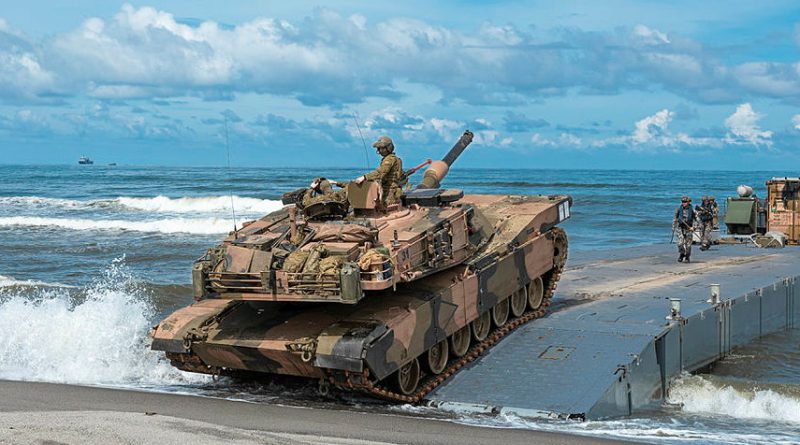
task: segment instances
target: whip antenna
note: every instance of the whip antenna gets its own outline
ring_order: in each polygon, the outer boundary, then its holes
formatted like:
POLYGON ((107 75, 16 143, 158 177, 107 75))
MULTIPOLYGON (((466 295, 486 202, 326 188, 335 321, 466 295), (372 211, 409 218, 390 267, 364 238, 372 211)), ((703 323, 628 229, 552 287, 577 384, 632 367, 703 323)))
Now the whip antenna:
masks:
POLYGON ((227 115, 224 115, 225 144, 226 148, 227 160, 227 176, 229 187, 229 191, 231 203, 231 207, 232 215, 234 226, 234 233, 236 237, 238 237, 238 233, 234 203, 233 192, 231 184, 231 167, 230 158, 229 137, 227 115))
POLYGON ((367 146, 364 138, 360 128, 357 112, 354 111, 352 116, 355 123, 363 145, 365 153, 365 163, 366 163, 365 167, 369 170, 369 154, 367 146))

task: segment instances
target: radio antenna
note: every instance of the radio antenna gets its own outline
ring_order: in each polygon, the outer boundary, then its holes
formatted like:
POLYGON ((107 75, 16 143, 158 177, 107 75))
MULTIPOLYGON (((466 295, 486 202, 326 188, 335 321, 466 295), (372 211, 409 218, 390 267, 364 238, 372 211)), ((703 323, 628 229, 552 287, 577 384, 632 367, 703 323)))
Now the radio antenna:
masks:
POLYGON ((354 111, 352 116, 355 123, 363 145, 365 154, 365 168, 369 170, 369 152, 364 138, 360 128, 358 115, 356 111, 354 111))
POLYGON ((231 171, 230 154, 229 139, 228 122, 227 115, 225 113, 224 118, 225 142, 227 158, 227 177, 228 181, 232 215, 234 227, 234 234, 238 239, 238 233, 235 209, 234 204, 233 190, 231 183, 231 171))

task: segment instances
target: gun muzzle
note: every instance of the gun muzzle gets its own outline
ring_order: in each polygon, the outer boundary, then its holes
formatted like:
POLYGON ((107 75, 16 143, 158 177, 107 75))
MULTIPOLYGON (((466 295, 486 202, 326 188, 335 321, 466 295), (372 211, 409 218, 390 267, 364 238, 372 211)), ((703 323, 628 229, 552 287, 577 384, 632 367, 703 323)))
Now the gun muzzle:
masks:
POLYGON ((442 160, 434 161, 426 170, 422 181, 417 187, 417 189, 426 189, 439 188, 442 181, 449 171, 450 167, 472 141, 474 136, 468 129, 463 134, 453 147, 449 151, 442 160))

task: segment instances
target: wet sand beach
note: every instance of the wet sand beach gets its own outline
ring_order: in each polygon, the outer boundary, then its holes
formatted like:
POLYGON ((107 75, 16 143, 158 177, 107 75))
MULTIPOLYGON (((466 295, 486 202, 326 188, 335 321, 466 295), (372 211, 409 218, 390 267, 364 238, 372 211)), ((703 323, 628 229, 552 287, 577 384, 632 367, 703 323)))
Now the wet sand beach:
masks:
POLYGON ((517 429, 484 428, 410 416, 357 412, 345 410, 293 407, 242 402, 194 396, 44 383, 0 381, 0 443, 5 444, 197 444, 423 444, 461 445, 494 443, 503 444, 598 444, 631 443, 582 436, 517 429))

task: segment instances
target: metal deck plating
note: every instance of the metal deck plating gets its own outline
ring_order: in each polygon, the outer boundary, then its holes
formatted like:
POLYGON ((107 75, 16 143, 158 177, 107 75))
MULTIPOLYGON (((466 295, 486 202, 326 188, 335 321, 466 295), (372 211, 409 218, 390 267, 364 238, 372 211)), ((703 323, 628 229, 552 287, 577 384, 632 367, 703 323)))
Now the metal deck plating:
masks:
POLYGON ((461 410, 513 413, 524 416, 570 417, 592 419, 627 415, 662 401, 669 388, 671 379, 683 371, 694 371, 724 357, 735 347, 746 344, 763 335, 800 325, 800 292, 796 279, 800 274, 800 249, 758 249, 748 246, 719 246, 696 256, 691 264, 677 264, 674 246, 662 245, 572 255, 559 285, 552 314, 520 327, 479 359, 427 397, 431 405, 461 410), (714 282, 721 285, 719 303, 709 303, 710 287, 714 282), (681 315, 670 319, 670 298, 681 300, 681 315))

